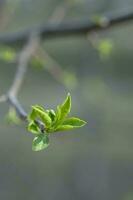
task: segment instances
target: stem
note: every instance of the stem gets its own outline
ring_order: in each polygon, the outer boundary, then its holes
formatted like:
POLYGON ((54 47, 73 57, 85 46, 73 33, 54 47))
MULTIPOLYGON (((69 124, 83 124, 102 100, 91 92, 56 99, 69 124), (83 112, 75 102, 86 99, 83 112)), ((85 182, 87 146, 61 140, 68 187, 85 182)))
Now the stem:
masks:
POLYGON ((114 26, 125 23, 125 22, 129 22, 133 20, 133 11, 124 12, 122 11, 117 14, 115 13, 108 14, 103 15, 103 19, 104 18, 106 22, 104 25, 96 23, 92 20, 87 20, 89 19, 77 21, 74 20, 69 22, 60 23, 56 22, 53 23, 49 22, 48 24, 44 24, 40 26, 35 27, 30 29, 19 32, 14 33, 0 36, 0 43, 5 44, 12 45, 21 44, 25 43, 33 31, 34 32, 38 32, 42 39, 59 37, 63 36, 81 35, 85 35, 94 31, 98 31, 102 30, 107 29, 114 26))

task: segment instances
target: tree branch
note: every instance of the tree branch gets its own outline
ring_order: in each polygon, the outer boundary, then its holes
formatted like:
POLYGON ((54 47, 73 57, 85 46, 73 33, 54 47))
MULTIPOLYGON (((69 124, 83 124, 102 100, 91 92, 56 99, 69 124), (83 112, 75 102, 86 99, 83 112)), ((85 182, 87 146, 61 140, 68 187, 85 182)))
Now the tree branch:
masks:
POLYGON ((37 47, 38 43, 38 38, 33 36, 34 35, 32 35, 29 40, 20 53, 19 57, 18 58, 18 68, 12 85, 9 91, 10 95, 15 96, 17 96, 17 94, 19 90, 21 87, 22 83, 24 79, 25 73, 26 73, 29 61, 31 58, 31 57, 34 53, 37 47))
POLYGON ((5 44, 12 45, 21 44, 25 43, 28 39, 32 32, 37 32, 40 36, 40 37, 45 39, 48 38, 65 36, 80 35, 84 35, 91 32, 96 31, 98 31, 110 28, 111 27, 133 20, 133 11, 129 11, 131 12, 120 12, 119 14, 111 13, 113 14, 108 14, 103 16, 103 19, 105 19, 106 23, 97 23, 92 21, 94 20, 90 20, 76 21, 74 20, 70 22, 58 23, 50 23, 39 26, 26 30, 19 32, 14 33, 5 35, 5 34, 0 36, 0 43, 5 44))
MULTIPOLYGON (((27 121, 27 116, 28 116, 26 112, 21 105, 18 100, 17 97, 18 92, 21 87, 22 83, 24 80, 25 74, 27 70, 28 64, 38 45, 38 38, 32 35, 31 35, 29 40, 27 44, 25 45, 20 54, 18 60, 18 65, 15 77, 12 85, 7 94, 2 96, 1 95, 0 102, 4 102, 7 101, 11 107, 15 108, 16 111, 21 120, 28 122, 27 121)), ((42 133, 43 133, 45 128, 43 123, 39 120, 35 120, 35 122, 39 127, 42 133)))

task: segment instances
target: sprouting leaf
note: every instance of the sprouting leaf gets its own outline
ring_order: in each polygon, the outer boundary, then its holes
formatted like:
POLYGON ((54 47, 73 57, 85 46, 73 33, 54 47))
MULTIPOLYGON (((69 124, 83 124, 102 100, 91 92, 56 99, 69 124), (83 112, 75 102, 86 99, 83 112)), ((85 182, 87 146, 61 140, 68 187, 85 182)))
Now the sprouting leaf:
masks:
POLYGON ((57 109, 55 115, 55 119, 53 125, 54 126, 56 126, 60 119, 61 113, 61 111, 60 106, 57 106, 57 109))
POLYGON ((63 125, 70 125, 74 127, 72 128, 76 128, 84 126, 86 123, 86 122, 78 118, 72 117, 70 118, 68 118, 63 121, 63 125))
POLYGON ((71 125, 60 125, 53 131, 55 132, 62 131, 66 131, 74 129, 75 128, 71 125))
POLYGON ((69 93, 68 93, 67 97, 63 103, 60 107, 61 112, 60 119, 63 120, 69 113, 71 109, 71 97, 69 93))
POLYGON ((34 121, 31 121, 28 126, 28 130, 34 134, 40 134, 40 130, 38 126, 36 125, 34 121))
POLYGON ((44 108, 43 107, 39 105, 37 105, 33 106, 40 110, 45 112, 44 108))
POLYGON ((75 118, 73 117, 71 118, 65 119, 61 125, 60 125, 54 130, 55 132, 60 131, 66 131, 71 130, 77 128, 79 128, 85 125, 87 123, 85 121, 78 119, 80 118, 75 118))
POLYGON ((50 109, 52 110, 47 110, 47 112, 52 121, 54 121, 56 115, 54 110, 50 109))
POLYGON ((32 106, 32 110, 28 118, 29 120, 28 130, 34 134, 37 136, 33 139, 32 148, 34 151, 39 151, 43 149, 48 147, 49 143, 49 139, 50 133, 53 133, 59 131, 66 131, 81 127, 85 125, 86 123, 86 122, 78 118, 73 117, 69 118, 67 118, 68 115, 71 109, 71 98, 70 94, 68 94, 66 99, 65 100, 61 105, 57 106, 57 110, 55 113, 53 109, 47 110, 46 110, 42 107, 38 105, 32 106), (40 122, 44 123, 45 129, 45 134, 41 133, 41 131, 37 123, 36 122, 39 118, 40 122))
POLYGON ((49 139, 47 135, 45 134, 41 134, 37 136, 33 139, 32 148, 33 151, 39 151, 44 149, 48 147, 49 145, 49 139))
POLYGON ((55 119, 54 126, 57 127, 60 123, 61 125, 61 123, 69 113, 71 109, 71 97, 69 93, 68 93, 67 97, 63 103, 62 105, 57 106, 56 116, 55 119))
POLYGON ((41 107, 36 106, 32 106, 33 112, 34 113, 36 113, 33 115, 37 117, 35 118, 40 118, 42 121, 46 126, 47 127, 49 127, 50 126, 52 121, 48 114, 48 113, 41 109, 39 108, 41 107))
POLYGON ((33 108, 32 110, 28 117, 29 121, 31 120, 35 120, 37 116, 37 114, 33 108))

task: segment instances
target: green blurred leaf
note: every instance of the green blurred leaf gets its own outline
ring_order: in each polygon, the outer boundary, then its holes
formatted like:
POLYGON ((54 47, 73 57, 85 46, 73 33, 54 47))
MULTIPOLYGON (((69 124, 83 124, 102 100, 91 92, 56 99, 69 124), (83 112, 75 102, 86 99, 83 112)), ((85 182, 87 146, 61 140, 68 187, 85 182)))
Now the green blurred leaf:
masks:
POLYGON ((47 135, 46 134, 44 135, 45 134, 41 134, 37 136, 33 139, 32 148, 33 151, 39 151, 44 149, 48 147, 49 145, 49 139, 47 135))
POLYGON ((15 109, 11 107, 9 110, 8 114, 6 116, 6 121, 10 124, 16 124, 17 125, 21 123, 21 121, 17 115, 16 110, 15 109))
POLYGON ((78 84, 77 78, 75 74, 76 73, 65 71, 64 72, 62 76, 62 81, 65 86, 70 89, 75 89, 78 84))
POLYGON ((99 51, 100 57, 106 59, 104 58, 109 58, 109 57, 111 54, 113 50, 113 42, 111 40, 107 39, 103 39, 99 41, 96 46, 97 50, 99 51))
POLYGON ((16 53, 15 50, 9 47, 1 46, 0 49, 0 59, 6 61, 10 62, 14 61, 16 57, 16 53))

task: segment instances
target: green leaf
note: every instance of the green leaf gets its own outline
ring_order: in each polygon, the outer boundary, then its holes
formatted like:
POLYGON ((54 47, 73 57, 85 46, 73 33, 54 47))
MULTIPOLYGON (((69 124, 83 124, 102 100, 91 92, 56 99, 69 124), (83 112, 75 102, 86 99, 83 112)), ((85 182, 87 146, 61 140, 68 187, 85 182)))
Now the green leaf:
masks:
POLYGON ((39 118, 43 121, 47 128, 48 127, 50 126, 52 121, 48 114, 48 113, 41 109, 39 108, 41 107, 36 106, 32 106, 33 112, 34 113, 36 113, 33 115, 39 118))
POLYGON ((97 45, 97 48, 99 52, 101 57, 106 58, 108 58, 111 54, 113 50, 113 44, 111 40, 107 39, 103 39, 102 41, 101 39, 97 45))
POLYGON ((57 127, 54 131, 55 132, 60 131, 64 131, 73 130, 71 129, 79 128, 85 125, 87 123, 85 121, 78 119, 80 118, 75 118, 73 117, 71 118, 65 119, 62 124, 57 127))
POLYGON ((53 128, 54 126, 56 128, 59 124, 63 123, 62 122, 69 113, 71 109, 71 97, 69 93, 68 93, 67 97, 63 103, 62 105, 57 106, 57 108, 55 120, 53 124, 53 128))
POLYGON ((40 130, 38 126, 36 125, 34 121, 31 121, 28 126, 28 131, 32 132, 34 134, 40 134, 40 130))
POLYGON ((84 126, 86 123, 86 122, 78 118, 72 117, 70 118, 68 118, 63 121, 63 125, 70 125, 74 127, 72 128, 76 128, 84 126))
POLYGON ((33 139, 32 148, 33 151, 39 151, 44 149, 48 147, 49 145, 49 139, 47 135, 45 134, 46 135, 41 134, 37 136, 33 139))
POLYGON ((32 110, 28 117, 29 121, 33 120, 33 121, 37 118, 37 114, 33 108, 32 110))
POLYGON ((44 112, 45 112, 44 108, 42 106, 38 105, 34 105, 33 107, 34 107, 44 112))
POLYGON ((55 115, 56 117, 55 111, 51 109, 52 110, 47 110, 48 114, 52 121, 56 120, 55 119, 55 115))
POLYGON ((67 97, 63 103, 60 107, 61 112, 60 119, 63 120, 69 113, 71 109, 71 97, 69 93, 68 93, 67 97))
POLYGON ((74 129, 74 128, 76 128, 71 125, 60 125, 53 131, 55 132, 62 131, 66 131, 74 129))
POLYGON ((53 124, 55 126, 56 126, 60 119, 61 113, 61 111, 60 106, 57 106, 57 109, 55 114, 56 116, 55 115, 55 120, 53 124))

